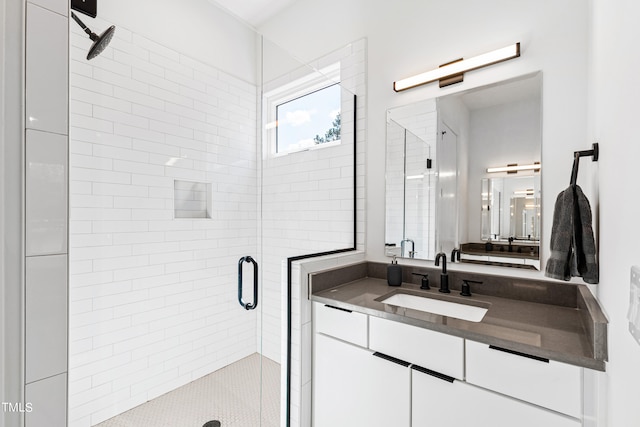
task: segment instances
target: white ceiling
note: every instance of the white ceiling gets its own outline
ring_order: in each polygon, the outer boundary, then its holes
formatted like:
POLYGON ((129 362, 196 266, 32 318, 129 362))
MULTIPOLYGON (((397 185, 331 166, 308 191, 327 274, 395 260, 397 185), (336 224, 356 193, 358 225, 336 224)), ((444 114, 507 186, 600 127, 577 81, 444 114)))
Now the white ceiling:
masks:
POLYGON ((297 0, 209 0, 210 2, 218 5, 227 10, 252 26, 257 27, 280 11, 296 1, 297 0))

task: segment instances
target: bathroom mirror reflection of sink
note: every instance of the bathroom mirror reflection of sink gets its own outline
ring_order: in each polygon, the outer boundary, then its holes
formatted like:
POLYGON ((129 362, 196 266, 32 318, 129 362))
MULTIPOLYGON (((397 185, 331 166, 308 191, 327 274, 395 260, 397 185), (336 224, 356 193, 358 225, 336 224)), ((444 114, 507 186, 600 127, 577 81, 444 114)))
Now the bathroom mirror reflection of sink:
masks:
POLYGON ((428 313, 451 317, 472 322, 480 322, 484 317, 489 307, 487 307, 458 303, 430 297, 426 295, 416 295, 416 294, 394 291, 377 299, 377 301, 387 304, 421 311, 428 313))

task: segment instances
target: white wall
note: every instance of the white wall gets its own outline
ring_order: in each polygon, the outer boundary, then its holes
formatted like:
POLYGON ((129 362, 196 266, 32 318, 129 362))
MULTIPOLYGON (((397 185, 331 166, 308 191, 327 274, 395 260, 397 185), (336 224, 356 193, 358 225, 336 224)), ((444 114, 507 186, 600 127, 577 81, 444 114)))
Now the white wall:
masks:
POLYGON ((606 407, 600 415, 606 426, 620 427, 640 424, 640 415, 637 404, 638 386, 640 382, 640 346, 629 333, 626 316, 629 303, 630 267, 640 265, 640 232, 637 226, 640 203, 635 190, 638 181, 637 162, 640 157, 638 107, 640 56, 636 55, 640 14, 640 3, 626 0, 593 0, 592 19, 592 55, 590 59, 590 116, 589 139, 599 141, 601 153, 597 173, 600 197, 594 208, 600 214, 600 283, 596 288, 596 294, 609 320, 609 361, 606 374, 600 384, 606 407), (611 69, 611 64, 620 64, 614 78, 611 69))
MULTIPOLYGON (((258 256, 257 86, 152 40, 116 21, 116 34, 109 47, 98 57, 89 62, 85 58, 90 41, 78 27, 72 27, 70 78, 70 375, 69 390, 70 426, 91 426, 216 370, 257 351, 257 311, 244 311, 237 302, 237 261, 244 255, 258 256), (211 188, 211 219, 174 218, 174 179, 206 183, 211 188)), ((93 21, 96 27, 105 28, 113 22, 99 18, 93 21)), ((253 44, 235 44, 238 51, 253 50, 253 44)))
MULTIPOLYGON (((236 19, 207 0, 185 0, 178 2, 171 0, 109 0, 98 3, 98 17, 107 21, 116 22, 125 28, 135 29, 138 34, 146 37, 161 45, 180 52, 189 57, 198 58, 203 62, 216 67, 230 74, 249 82, 256 83, 257 59, 256 50, 258 41, 254 31, 244 23, 236 19)), ((98 29, 91 26, 92 20, 82 15, 86 25, 99 34, 98 29)))
MULTIPOLYGON (((384 192, 385 138, 385 109, 541 70, 544 72, 543 163, 544 218, 551 218, 556 195, 567 186, 574 150, 590 148, 586 130, 587 81, 588 5, 580 0, 542 3, 534 0, 519 1, 517 7, 507 7, 503 1, 495 0, 480 2, 469 0, 445 1, 421 1, 401 0, 391 5, 384 1, 356 0, 345 3, 338 0, 319 2, 312 0, 300 0, 259 28, 267 37, 304 60, 361 37, 367 37, 369 50, 368 65, 367 192, 367 255, 369 259, 384 261, 384 192), (456 58, 482 53, 517 41, 521 42, 522 54, 520 58, 466 74, 464 83, 443 89, 433 84, 399 93, 392 91, 392 81, 430 69, 456 58), (326 22, 331 22, 333 31, 326 31, 326 22)), ((550 236, 551 221, 545 221, 543 238, 550 236)))

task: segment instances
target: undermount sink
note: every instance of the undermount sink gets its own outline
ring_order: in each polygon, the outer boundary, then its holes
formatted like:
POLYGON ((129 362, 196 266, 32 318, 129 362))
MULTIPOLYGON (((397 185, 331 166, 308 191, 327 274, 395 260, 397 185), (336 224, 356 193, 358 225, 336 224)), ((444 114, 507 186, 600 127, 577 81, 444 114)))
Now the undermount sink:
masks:
POLYGON ((487 312, 487 308, 442 300, 429 297, 400 292, 395 292, 391 295, 381 297, 378 301, 383 303, 425 312, 459 319, 474 322, 480 322, 487 312))

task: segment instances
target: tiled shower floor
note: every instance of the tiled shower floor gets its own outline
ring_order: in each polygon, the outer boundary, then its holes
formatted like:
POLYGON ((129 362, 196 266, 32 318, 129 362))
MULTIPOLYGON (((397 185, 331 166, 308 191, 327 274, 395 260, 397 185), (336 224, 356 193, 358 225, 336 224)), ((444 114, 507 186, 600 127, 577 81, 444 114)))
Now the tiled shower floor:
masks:
POLYGON ((216 420, 221 421, 221 427, 278 427, 280 414, 280 365, 273 361, 256 353, 217 371, 97 425, 96 427, 202 427, 207 421, 216 420), (260 366, 261 362, 263 371, 262 424, 260 424, 261 413, 258 403, 260 399, 260 366))

